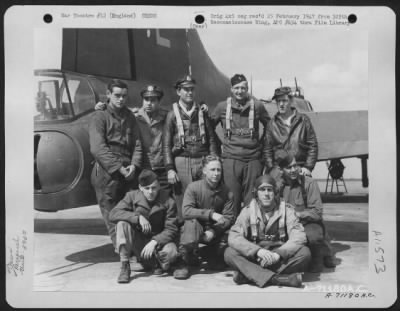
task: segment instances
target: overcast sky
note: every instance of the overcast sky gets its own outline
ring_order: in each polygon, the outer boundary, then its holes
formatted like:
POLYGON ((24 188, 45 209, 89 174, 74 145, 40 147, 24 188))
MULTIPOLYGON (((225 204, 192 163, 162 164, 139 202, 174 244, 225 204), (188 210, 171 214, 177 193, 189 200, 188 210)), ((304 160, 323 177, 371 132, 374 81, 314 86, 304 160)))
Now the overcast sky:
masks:
POLYGON ((253 76, 253 92, 256 97, 267 99, 271 97, 275 88, 280 86, 279 78, 282 78, 283 84, 294 86, 294 77, 296 77, 299 85, 303 87, 305 96, 312 104, 316 111, 349 110, 368 110, 368 37, 366 32, 359 32, 344 30, 282 30, 244 29, 240 30, 226 29, 200 30, 199 33, 203 43, 208 53, 218 69, 230 77, 236 73, 244 73, 249 80, 253 76))
MULTIPOLYGON (((315 111, 356 110, 368 110, 368 33, 364 32, 334 29, 330 30, 325 28, 320 30, 302 30, 226 29, 200 30, 199 33, 206 50, 218 69, 229 77, 236 73, 244 73, 248 79, 252 76, 253 82, 253 93, 256 97, 266 99, 272 97, 275 88, 280 86, 280 77, 284 85, 295 86, 294 77, 296 77, 299 85, 303 88, 305 96, 311 103, 315 111)), ((344 178, 361 178, 361 165, 359 159, 351 158, 343 160, 345 168, 344 178)), ((313 172, 314 178, 326 178, 327 170, 325 162, 318 162, 313 172)))
MULTIPOLYGON (((285 85, 294 86, 294 77, 296 77, 299 85, 304 89, 305 96, 311 103, 316 111, 353 110, 368 110, 368 36, 367 32, 352 31, 335 29, 307 30, 298 30, 228 29, 199 30, 199 34, 207 52, 219 70, 229 77, 236 73, 244 73, 248 79, 253 78, 253 93, 257 98, 268 99, 273 95, 274 89, 280 85, 280 77, 285 85)), ((58 55, 52 60, 45 54, 35 53, 35 68, 40 68, 42 63, 48 64, 46 68, 58 68, 61 54, 61 40, 52 42, 52 55, 58 55)), ((360 160, 356 159, 343 160, 346 167, 345 177, 352 178, 361 178, 360 160)), ((56 33, 56 38, 61 38, 61 30, 46 30, 40 29, 35 41, 36 48, 49 43, 47 38, 56 33)), ((327 171, 325 163, 319 162, 316 167, 313 174, 317 178, 326 178, 327 171)))

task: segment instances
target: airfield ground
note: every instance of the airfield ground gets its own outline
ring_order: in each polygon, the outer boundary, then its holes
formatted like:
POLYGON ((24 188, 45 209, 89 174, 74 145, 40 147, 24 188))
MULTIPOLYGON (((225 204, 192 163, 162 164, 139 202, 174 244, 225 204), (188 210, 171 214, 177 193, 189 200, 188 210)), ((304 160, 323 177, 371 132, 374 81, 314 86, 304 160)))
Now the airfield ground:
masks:
POLYGON ((33 285, 35 291, 81 291, 134 292, 142 293, 151 292, 244 292, 248 293, 267 292, 274 292, 333 291, 335 286, 344 286, 366 290, 368 285, 368 203, 342 203, 324 203, 324 214, 325 222, 332 240, 332 244, 336 254, 337 267, 333 269, 325 268, 322 273, 307 273, 303 274, 304 288, 281 288, 273 286, 261 289, 251 285, 235 285, 232 280, 232 270, 219 271, 205 271, 200 269, 189 280, 183 281, 176 280, 170 275, 154 276, 144 272, 132 272, 132 281, 128 284, 118 284, 116 280, 120 267, 118 256, 114 253, 105 229, 98 206, 92 206, 62 211, 54 213, 35 212, 35 259, 33 285))

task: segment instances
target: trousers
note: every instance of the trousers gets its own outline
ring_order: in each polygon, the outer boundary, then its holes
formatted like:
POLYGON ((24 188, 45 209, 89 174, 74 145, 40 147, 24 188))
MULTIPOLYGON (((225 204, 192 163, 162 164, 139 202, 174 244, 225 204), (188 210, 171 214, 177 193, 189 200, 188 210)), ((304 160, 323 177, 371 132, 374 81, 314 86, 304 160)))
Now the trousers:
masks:
POLYGON ((318 223, 307 223, 303 225, 307 238, 308 244, 313 258, 321 257, 326 256, 332 256, 332 248, 329 241, 322 224, 318 223))
MULTIPOLYGON (((154 266, 153 258, 150 262, 142 260, 140 255, 143 249, 146 245, 153 237, 150 235, 145 235, 141 232, 135 229, 129 222, 123 221, 119 221, 116 226, 116 250, 120 255, 121 261, 125 260, 129 260, 132 255, 135 255, 138 261, 142 262, 143 266, 154 266), (125 249, 121 253, 122 247, 123 245, 125 249)), ((166 264, 170 265, 176 261, 178 254, 177 248, 175 242, 169 242, 163 246, 158 250, 160 254, 164 259, 166 264)))
POLYGON ((243 202, 245 207, 249 203, 253 197, 252 191, 255 180, 262 174, 263 166, 259 160, 253 160, 246 162, 234 159, 223 159, 223 169, 224 179, 225 183, 233 194, 234 196, 234 211, 236 216, 240 213, 241 207, 241 202, 243 202))
MULTIPOLYGON (((259 287, 265 287, 274 275, 284 273, 288 274, 292 273, 305 271, 311 259, 310 251, 306 246, 302 246, 294 255, 285 262, 281 260, 273 265, 266 268, 261 267, 256 261, 256 259, 247 258, 234 249, 230 247, 227 248, 224 254, 224 258, 226 263, 235 270, 240 271, 246 278, 259 287)), ((260 242, 258 245, 263 246, 260 242)))
POLYGON ((178 223, 181 224, 183 223, 182 206, 184 193, 187 186, 192 182, 198 180, 202 178, 201 174, 202 158, 177 157, 175 159, 175 165, 180 182, 174 185, 173 188, 174 198, 176 202, 177 206, 177 213, 178 223))
POLYGON ((191 253, 195 251, 199 248, 199 243, 205 244, 207 246, 202 250, 202 254, 212 261, 223 261, 223 255, 225 250, 227 246, 227 238, 228 232, 225 232, 216 236, 209 242, 207 242, 202 239, 204 232, 208 229, 206 225, 201 223, 195 219, 186 220, 181 228, 180 243, 179 249, 182 250, 182 248, 187 252, 191 253))
POLYGON ((92 171, 91 177, 91 181, 93 186, 95 190, 97 200, 103 219, 112 242, 115 248, 115 225, 109 221, 109 213, 125 195, 128 191, 139 188, 138 187, 136 179, 132 181, 126 181, 123 176, 118 173, 112 176, 105 171, 100 165, 96 163, 92 171))

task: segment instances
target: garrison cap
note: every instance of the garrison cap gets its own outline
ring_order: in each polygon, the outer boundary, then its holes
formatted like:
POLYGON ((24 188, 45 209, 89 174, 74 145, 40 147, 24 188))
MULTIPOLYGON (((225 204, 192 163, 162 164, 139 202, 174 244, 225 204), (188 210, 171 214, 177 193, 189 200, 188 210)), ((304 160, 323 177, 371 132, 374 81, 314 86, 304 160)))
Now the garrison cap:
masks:
POLYGON ((162 97, 164 94, 162 90, 162 89, 155 85, 147 85, 141 90, 140 94, 142 98, 147 97, 155 97, 162 98, 162 97))
POLYGON ((158 177, 152 170, 144 169, 140 174, 138 178, 140 186, 145 187, 150 185, 157 180, 158 180, 158 177))
POLYGON ((193 86, 197 83, 196 82, 190 75, 185 75, 176 81, 175 86, 176 89, 182 87, 188 87, 193 86))
POLYGON ((294 156, 287 151, 283 149, 278 149, 275 153, 274 158, 275 156, 275 160, 280 168, 284 168, 291 164, 294 158, 294 156))
POLYGON ((291 95, 292 93, 292 89, 290 87, 286 86, 282 87, 275 89, 274 95, 273 95, 272 99, 274 99, 279 96, 286 95, 291 95))
POLYGON ((246 77, 242 74, 236 74, 231 78, 230 82, 231 80, 231 85, 233 86, 244 81, 247 81, 246 77))

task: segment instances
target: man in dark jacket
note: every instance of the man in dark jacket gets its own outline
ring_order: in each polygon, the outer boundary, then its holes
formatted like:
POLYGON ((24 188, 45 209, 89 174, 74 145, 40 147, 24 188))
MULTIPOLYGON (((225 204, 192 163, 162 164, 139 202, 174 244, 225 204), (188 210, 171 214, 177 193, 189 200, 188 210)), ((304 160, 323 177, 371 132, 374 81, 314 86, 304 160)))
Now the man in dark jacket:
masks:
POLYGON ((317 138, 313 127, 309 117, 304 114, 299 113, 295 108, 290 105, 293 97, 292 91, 290 87, 282 87, 275 90, 273 98, 277 101, 278 111, 269 124, 266 131, 265 147, 266 169, 276 179, 280 178, 279 170, 274 159, 274 152, 279 149, 286 150, 298 159, 298 164, 300 164, 302 174, 311 176, 311 172, 314 168, 318 157, 318 147, 317 138))
POLYGON ((163 130, 168 111, 161 107, 160 106, 163 95, 163 91, 158 86, 152 85, 147 85, 140 93, 142 100, 142 108, 133 110, 138 123, 141 133, 143 149, 143 169, 150 169, 157 174, 160 185, 163 190, 170 190, 170 184, 168 183, 167 172, 165 168, 163 156, 162 143, 163 130))
POLYGON ((134 254, 139 262, 147 269, 154 268, 153 274, 161 274, 169 269, 171 265, 177 258, 177 249, 174 241, 177 237, 178 231, 176 224, 176 204, 166 191, 160 191, 160 186, 156 174, 150 170, 144 169, 139 176, 139 190, 130 191, 125 196, 110 213, 110 220, 116 224, 116 231, 117 235, 116 246, 116 250, 119 254, 122 265, 120 274, 118 278, 118 283, 126 283, 130 281, 130 269, 129 258, 134 254))
POLYGON ((270 118, 263 104, 253 97, 248 94, 248 83, 245 76, 241 74, 235 74, 231 79, 231 97, 222 102, 218 103, 212 114, 212 120, 215 127, 221 123, 224 133, 224 137, 222 143, 222 152, 224 175, 224 179, 227 186, 234 194, 234 206, 236 215, 239 214, 242 200, 246 206, 250 201, 252 196, 251 191, 255 180, 262 172, 265 162, 262 158, 263 141, 264 134, 260 137, 259 132, 260 124, 262 124, 264 132, 270 118))
POLYGON ((311 257, 309 249, 305 245, 307 240, 303 227, 294 213, 293 207, 288 204, 279 201, 279 191, 273 178, 269 175, 263 175, 256 179, 254 186, 254 197, 248 206, 244 207, 230 231, 228 241, 229 245, 224 254, 226 263, 236 270, 233 279, 236 284, 255 283, 259 288, 272 285, 300 287, 302 283, 301 272, 305 271, 311 257))
POLYGON ((197 260, 196 255, 199 243, 203 243, 207 245, 209 258, 209 263, 212 262, 210 268, 219 268, 223 262, 223 253, 227 245, 226 240, 227 238, 226 233, 234 221, 233 200, 233 195, 222 181, 222 165, 219 157, 210 155, 203 159, 203 179, 192 183, 186 189, 183 201, 183 216, 185 221, 181 231, 179 250, 180 260, 180 266, 175 270, 174 277, 178 279, 186 279, 190 276, 189 265, 196 265, 197 260))
POLYGON ((329 242, 323 220, 323 207, 319 188, 317 182, 310 177, 306 176, 300 174, 300 168, 297 163, 295 158, 285 150, 278 150, 276 153, 276 160, 278 164, 283 171, 283 186, 281 190, 282 196, 284 200, 295 208, 295 213, 304 227, 308 243, 312 256, 310 267, 310 272, 321 272, 324 265, 329 268, 335 267, 331 246, 329 242))
POLYGON ((109 83, 107 91, 108 105, 104 111, 96 111, 91 121, 89 130, 90 150, 96 161, 92 173, 91 180, 96 192, 96 196, 107 228, 112 241, 115 247, 115 226, 109 223, 109 213, 114 207, 124 196, 126 192, 133 188, 137 187, 136 173, 141 166, 142 160, 142 149, 138 126, 136 121, 130 110, 126 108, 127 95, 128 93, 127 86, 122 80, 113 80, 109 83))
MULTIPOLYGON (((158 176, 161 188, 165 190, 170 190, 170 185, 168 182, 167 173, 164 165, 162 145, 162 138, 164 125, 168 111, 161 107, 161 100, 164 94, 162 89, 155 85, 147 85, 141 90, 140 94, 142 98, 142 104, 141 108, 130 108, 136 118, 138 125, 140 129, 143 152, 142 168, 153 170, 158 176)), ((98 102, 95 107, 96 110, 106 110, 107 104, 102 102, 98 102)))
POLYGON ((210 122, 207 112, 203 111, 198 104, 194 102, 195 80, 189 76, 185 76, 176 82, 176 91, 179 98, 178 102, 173 104, 173 109, 168 114, 165 123, 163 138, 164 161, 168 176, 168 182, 173 185, 176 197, 178 208, 178 220, 182 223, 182 202, 183 194, 188 184, 195 180, 199 179, 199 173, 202 157, 210 154, 214 155, 218 154, 215 134, 210 122))

